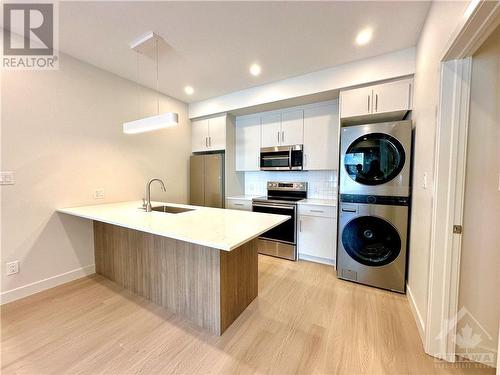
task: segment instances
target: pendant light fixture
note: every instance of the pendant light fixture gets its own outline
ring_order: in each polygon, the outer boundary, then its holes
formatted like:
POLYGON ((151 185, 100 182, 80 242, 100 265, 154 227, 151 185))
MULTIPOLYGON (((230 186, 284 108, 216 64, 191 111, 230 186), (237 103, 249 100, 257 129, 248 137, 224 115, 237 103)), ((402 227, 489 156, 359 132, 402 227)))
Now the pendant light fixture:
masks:
POLYGON ((160 113, 159 73, 159 65, 158 42, 163 40, 156 34, 152 32, 147 34, 131 45, 131 49, 135 50, 137 54, 137 72, 139 72, 139 53, 143 54, 147 51, 150 50, 153 44, 155 49, 156 71, 156 77, 157 115, 144 118, 133 121, 127 122, 123 124, 123 132, 126 134, 133 134, 145 132, 162 129, 174 126, 178 124, 178 114, 173 112, 168 112, 160 113))

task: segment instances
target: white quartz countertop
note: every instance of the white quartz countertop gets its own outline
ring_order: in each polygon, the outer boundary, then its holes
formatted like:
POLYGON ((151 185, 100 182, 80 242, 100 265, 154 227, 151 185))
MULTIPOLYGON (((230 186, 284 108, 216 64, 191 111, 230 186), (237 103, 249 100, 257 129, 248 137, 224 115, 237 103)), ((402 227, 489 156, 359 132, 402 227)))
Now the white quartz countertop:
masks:
POLYGON ((160 202, 152 202, 153 207, 163 205, 195 209, 194 210, 176 214, 157 212, 145 212, 141 207, 143 202, 137 201, 58 209, 58 212, 92 220, 98 221, 140 231, 222 250, 230 251, 289 219, 289 216, 232 210, 193 206, 160 202))
POLYGON ((335 199, 304 199, 297 202, 299 204, 317 205, 324 206, 331 206, 336 207, 337 205, 337 200, 335 199))
POLYGON ((231 200, 252 200, 253 198, 260 197, 259 195, 234 195, 236 196, 232 196, 226 197, 226 199, 231 200))

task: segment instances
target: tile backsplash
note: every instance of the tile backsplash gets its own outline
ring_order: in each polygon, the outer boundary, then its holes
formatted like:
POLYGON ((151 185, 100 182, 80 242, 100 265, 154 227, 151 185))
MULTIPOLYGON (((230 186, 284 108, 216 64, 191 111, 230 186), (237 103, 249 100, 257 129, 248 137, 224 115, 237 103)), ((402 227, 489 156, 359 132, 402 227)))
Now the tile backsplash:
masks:
POLYGON ((304 181, 308 183, 308 198, 323 199, 331 199, 336 198, 337 190, 337 178, 336 171, 332 170, 326 171, 312 171, 290 172, 277 172, 265 171, 245 172, 245 194, 250 195, 267 195, 267 181, 303 182, 304 181))

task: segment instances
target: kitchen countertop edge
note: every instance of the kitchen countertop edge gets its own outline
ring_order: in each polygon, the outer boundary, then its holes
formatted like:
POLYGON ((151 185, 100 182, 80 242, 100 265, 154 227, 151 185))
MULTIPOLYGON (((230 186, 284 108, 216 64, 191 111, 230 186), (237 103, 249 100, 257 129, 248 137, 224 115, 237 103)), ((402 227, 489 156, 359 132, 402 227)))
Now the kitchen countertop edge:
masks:
MULTIPOLYGON (((248 242, 256 238, 267 231, 285 222, 289 218, 285 217, 271 225, 267 225, 266 229, 260 230, 247 237, 234 242, 213 242, 205 240, 197 240, 196 238, 183 236, 173 233, 168 233, 159 231, 139 225, 132 225, 124 221, 114 220, 94 214, 87 214, 83 212, 77 212, 80 210, 85 210, 94 207, 106 208, 103 206, 114 206, 115 209, 121 205, 129 204, 131 208, 135 207, 139 208, 142 203, 138 201, 131 201, 127 202, 122 202, 97 205, 93 205, 65 208, 56 209, 56 212, 86 219, 105 223, 164 237, 171 238, 177 240, 226 251, 231 251, 248 242)), ((151 202, 155 205, 165 205, 188 208, 193 207, 198 207, 195 209, 214 210, 219 210, 214 208, 192 206, 180 204, 160 202, 151 202)), ((157 211, 152 214, 161 215, 166 215, 157 211)), ((137 211, 138 214, 146 214, 146 212, 137 211)), ((272 215, 275 216, 283 216, 281 215, 272 215)), ((229 210, 219 209, 223 211, 229 210)))

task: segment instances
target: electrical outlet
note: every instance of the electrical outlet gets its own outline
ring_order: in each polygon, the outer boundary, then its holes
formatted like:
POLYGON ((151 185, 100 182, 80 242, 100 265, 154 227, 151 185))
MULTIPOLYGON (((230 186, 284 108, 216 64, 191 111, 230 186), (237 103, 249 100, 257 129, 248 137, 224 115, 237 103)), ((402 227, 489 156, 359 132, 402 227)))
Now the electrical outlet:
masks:
POLYGON ((104 199, 104 189, 102 188, 98 189, 95 189, 94 192, 93 196, 96 200, 100 199, 104 199))
POLYGON ((14 261, 6 264, 6 272, 8 276, 10 275, 17 274, 19 271, 19 261, 14 261))
POLYGON ((15 179, 14 172, 10 171, 3 171, 5 172, 0 172, 0 184, 3 185, 11 185, 15 184, 15 179))

